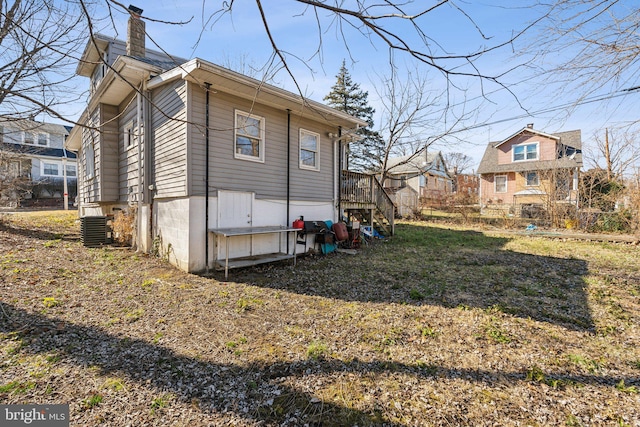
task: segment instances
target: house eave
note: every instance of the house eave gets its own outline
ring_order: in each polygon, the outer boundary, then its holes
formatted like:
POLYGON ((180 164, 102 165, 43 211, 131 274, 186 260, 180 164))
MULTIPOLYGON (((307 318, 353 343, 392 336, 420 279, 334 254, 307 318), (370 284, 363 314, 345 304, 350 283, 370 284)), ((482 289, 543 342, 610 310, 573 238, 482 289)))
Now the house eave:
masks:
MULTIPOLYGON (((265 83, 209 62, 196 58, 175 69, 182 71, 182 78, 201 86, 206 82, 210 84, 213 90, 219 90, 245 99, 249 99, 272 107, 291 111, 302 116, 325 121, 334 125, 349 128, 356 126, 365 127, 369 124, 365 121, 288 91, 265 83)), ((164 79, 169 80, 175 77, 172 69, 164 79)), ((158 75, 153 84, 161 80, 158 75)))
POLYGON ((505 143, 509 141, 518 135, 522 134, 523 132, 527 132, 535 134, 544 137, 556 140, 556 141, 560 140, 560 138, 556 136, 548 134, 545 133, 531 128, 525 127, 503 140, 494 145, 494 149, 505 143))
POLYGON ((109 38, 100 34, 94 34, 92 39, 90 39, 86 46, 81 57, 76 70, 76 74, 82 76, 91 77, 95 68, 102 59, 100 52, 106 50, 110 42, 109 38))
MULTIPOLYGON (((98 85, 78 123, 85 123, 89 111, 95 109, 99 104, 114 105, 116 106, 123 102, 130 93, 138 88, 142 89, 144 84, 151 74, 157 74, 161 72, 162 68, 138 60, 132 57, 124 56, 119 56, 105 75, 98 85)), ((64 145, 66 149, 76 152, 80 149, 81 144, 80 131, 81 126, 75 126, 72 130, 64 145)))

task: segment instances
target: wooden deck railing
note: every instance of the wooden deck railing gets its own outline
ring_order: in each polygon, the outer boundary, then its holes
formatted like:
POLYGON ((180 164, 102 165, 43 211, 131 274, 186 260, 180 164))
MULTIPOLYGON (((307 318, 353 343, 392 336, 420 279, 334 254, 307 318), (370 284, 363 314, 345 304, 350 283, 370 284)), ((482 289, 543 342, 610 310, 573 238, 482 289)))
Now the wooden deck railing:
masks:
POLYGON ((393 202, 375 176, 366 174, 349 171, 342 171, 342 181, 340 197, 341 201, 353 204, 358 204, 365 208, 372 205, 385 217, 389 224, 393 225, 395 207, 393 202))

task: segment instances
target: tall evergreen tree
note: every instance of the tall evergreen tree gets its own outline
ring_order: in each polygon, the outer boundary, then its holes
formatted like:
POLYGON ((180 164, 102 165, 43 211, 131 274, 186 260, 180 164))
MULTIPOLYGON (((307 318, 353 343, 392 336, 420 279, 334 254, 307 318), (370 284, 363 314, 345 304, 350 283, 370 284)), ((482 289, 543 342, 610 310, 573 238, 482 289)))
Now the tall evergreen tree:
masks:
POLYGON ((355 171, 366 172, 379 172, 385 144, 379 133, 373 130, 373 115, 375 111, 368 103, 368 92, 362 90, 358 84, 353 82, 344 60, 336 77, 336 81, 328 95, 324 97, 324 101, 330 106, 351 115, 367 121, 368 126, 359 129, 357 133, 362 138, 349 144, 348 153, 348 168, 355 171))

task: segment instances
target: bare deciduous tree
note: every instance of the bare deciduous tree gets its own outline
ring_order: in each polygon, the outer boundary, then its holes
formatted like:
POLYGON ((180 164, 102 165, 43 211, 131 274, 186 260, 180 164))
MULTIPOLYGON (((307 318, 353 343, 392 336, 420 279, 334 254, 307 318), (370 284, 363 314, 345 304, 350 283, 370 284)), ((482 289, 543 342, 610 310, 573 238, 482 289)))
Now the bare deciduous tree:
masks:
MULTIPOLYGON (((272 23, 265 0, 255 0, 264 31, 272 49, 272 58, 268 61, 276 67, 284 69, 302 94, 292 67, 292 62, 297 61, 312 70, 308 63, 313 60, 324 61, 324 40, 331 35, 340 40, 354 63, 357 55, 353 44, 357 37, 363 39, 371 45, 388 52, 388 61, 393 64, 396 57, 410 58, 445 77, 449 89, 458 87, 458 77, 466 82, 468 78, 474 78, 485 93, 484 84, 496 85, 510 92, 510 88, 501 81, 507 71, 486 71, 478 64, 482 58, 502 49, 510 50, 514 41, 522 37, 543 18, 539 16, 527 25, 513 30, 509 35, 500 39, 486 35, 467 10, 470 6, 449 0, 430 2, 412 0, 390 1, 358 0, 350 3, 339 0, 293 0, 287 3, 294 19, 304 19, 310 16, 310 24, 305 35, 306 42, 304 55, 286 49, 290 34, 283 36, 277 33, 277 25, 272 23), (478 48, 460 51, 449 44, 446 36, 428 30, 432 27, 430 19, 447 16, 451 19, 451 13, 467 25, 477 36, 478 48)), ((221 1, 215 6, 203 2, 202 13, 204 20, 202 32, 212 30, 224 16, 233 14, 238 2, 232 1, 221 1)))
POLYGON ((0 89, 0 113, 6 117, 19 119, 33 117, 42 113, 63 120, 70 121, 70 117, 64 117, 61 113, 60 106, 78 99, 79 95, 69 82, 73 76, 72 68, 77 62, 77 53, 84 41, 84 26, 76 4, 71 1, 63 2, 51 0, 16 0, 12 2, 4 1, 0 3, 0 89))
POLYGON ((594 133, 593 139, 593 143, 587 146, 585 152, 585 160, 591 168, 601 169, 607 172, 607 178, 609 181, 616 180, 622 180, 634 173, 640 158, 640 142, 637 138, 637 133, 625 127, 619 127, 594 133))
POLYGON ((452 111, 446 104, 446 93, 434 91, 430 87, 428 76, 417 69, 407 71, 406 75, 401 77, 397 73, 396 67, 392 67, 390 76, 380 76, 380 84, 376 88, 377 95, 382 100, 381 123, 380 132, 386 141, 381 156, 381 174, 383 183, 388 177, 390 170, 389 159, 395 155, 402 156, 407 156, 404 162, 395 163, 393 167, 400 167, 413 160, 428 147, 444 138, 463 121, 466 115, 452 116, 452 111))
POLYGON ((461 174, 465 172, 468 168, 472 166, 474 161, 472 157, 460 152, 448 152, 443 154, 444 159, 448 168, 449 172, 455 175, 461 174))
POLYGON ((640 9, 633 7, 627 2, 619 0, 606 1, 598 0, 557 0, 550 5, 549 12, 546 17, 548 23, 541 30, 542 39, 536 40, 539 52, 555 66, 551 71, 556 79, 563 75, 562 82, 572 83, 570 88, 581 87, 583 97, 604 87, 615 90, 637 86, 640 71, 635 65, 640 54, 640 9))

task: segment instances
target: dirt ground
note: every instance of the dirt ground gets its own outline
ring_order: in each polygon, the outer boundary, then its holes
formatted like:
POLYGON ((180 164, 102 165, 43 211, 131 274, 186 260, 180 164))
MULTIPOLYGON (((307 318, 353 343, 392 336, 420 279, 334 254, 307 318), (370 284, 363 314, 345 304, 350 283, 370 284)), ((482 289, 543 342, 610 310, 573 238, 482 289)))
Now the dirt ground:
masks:
POLYGON ((0 219, 0 403, 69 403, 72 426, 365 426, 486 425, 517 426, 640 426, 640 249, 634 244, 489 234, 476 230, 459 230, 422 223, 399 224, 396 238, 362 248, 356 255, 334 254, 301 258, 294 269, 289 262, 232 272, 227 282, 219 272, 207 278, 178 271, 163 260, 117 247, 85 248, 79 241, 79 226, 73 213, 6 215, 0 219))

